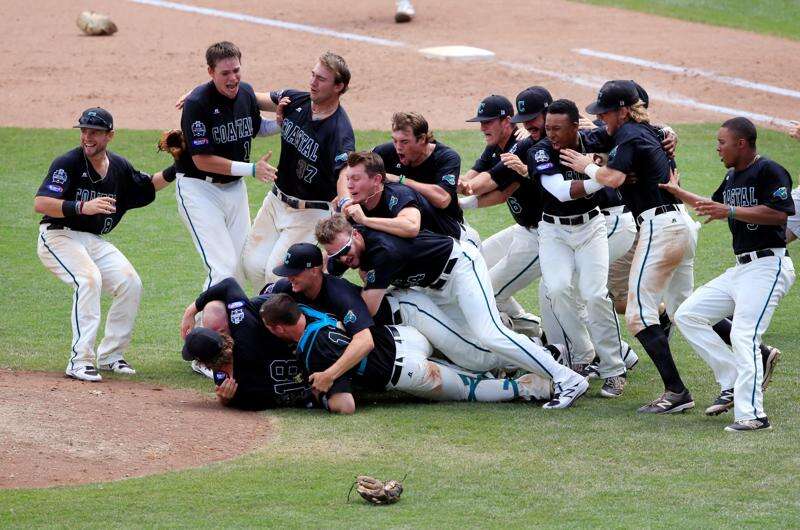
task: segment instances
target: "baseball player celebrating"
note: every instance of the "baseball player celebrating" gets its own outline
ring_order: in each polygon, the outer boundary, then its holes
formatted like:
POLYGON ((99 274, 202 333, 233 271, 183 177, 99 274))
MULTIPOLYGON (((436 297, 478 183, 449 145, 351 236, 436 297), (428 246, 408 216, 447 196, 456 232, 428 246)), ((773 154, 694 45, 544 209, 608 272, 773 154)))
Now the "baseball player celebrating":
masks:
POLYGON ((71 323, 73 334, 70 358, 65 371, 67 376, 84 381, 101 381, 97 368, 122 374, 135 374, 135 369, 123 358, 130 342, 135 318, 138 311, 142 286, 140 278, 127 258, 112 244, 100 237, 114 229, 127 210, 145 206, 155 200, 155 192, 168 185, 161 173, 150 176, 137 170, 124 158, 106 149, 114 136, 113 118, 109 112, 101 108, 90 108, 83 112, 76 127, 81 129, 80 146, 55 159, 36 195, 35 211, 43 215, 39 229, 37 253, 44 266, 60 279, 74 287, 71 323), (112 294, 113 300, 107 316, 104 336, 95 355, 94 345, 101 318, 101 294, 103 290, 112 294))
POLYGON ((242 256, 245 273, 254 286, 277 280, 271 271, 281 263, 288 247, 295 242, 314 242, 313 230, 316 222, 330 215, 331 203, 336 197, 346 195, 344 177, 340 174, 347 160, 347 153, 355 149, 354 133, 347 114, 340 104, 340 98, 347 90, 351 75, 348 67, 342 56, 327 52, 320 57, 312 70, 309 91, 285 90, 257 94, 261 110, 275 111, 283 97, 290 100, 283 110, 281 150, 275 182, 254 219, 242 256))
POLYGON ((679 187, 675 177, 661 186, 711 220, 727 219, 732 236, 736 264, 696 291, 680 305, 675 317, 678 328, 695 350, 710 365, 721 388, 721 394, 705 412, 709 415, 716 415, 733 408, 735 421, 724 429, 730 432, 744 432, 772 428, 763 408, 763 385, 767 378, 763 368, 759 343, 779 302, 794 283, 795 275, 792 261, 786 253, 785 224, 788 216, 796 213, 789 193, 792 185, 789 173, 777 163, 759 155, 756 148, 757 130, 750 120, 738 116, 723 123, 717 135, 717 152, 728 171, 723 181, 709 200, 679 187), (713 330, 712 324, 728 314, 734 314, 730 348, 713 330))
POLYGON ((679 207, 675 198, 657 185, 669 181, 671 170, 668 158, 655 131, 649 124, 649 118, 633 84, 628 81, 608 81, 600 90, 596 102, 587 107, 587 113, 599 115, 614 141, 606 167, 598 167, 591 157, 570 149, 562 149, 560 155, 562 163, 599 184, 620 189, 623 199, 636 217, 640 230, 629 279, 629 291, 626 318, 629 329, 642 344, 656 366, 665 386, 665 392, 658 398, 638 410, 643 413, 671 413, 685 410, 695 406, 691 395, 681 379, 670 350, 668 337, 659 324, 659 303, 664 299, 668 313, 673 315, 678 306, 691 294, 693 283, 693 264, 698 234, 693 222, 679 207), (636 173, 636 182, 624 186, 626 174, 636 173))
POLYGON ((486 266, 477 248, 470 244, 462 244, 451 238, 423 231, 414 239, 405 239, 362 227, 352 227, 341 214, 319 223, 316 231, 317 239, 325 248, 329 256, 362 273, 365 283, 362 295, 372 315, 376 313, 389 285, 406 288, 415 286, 429 296, 454 320, 473 330, 481 344, 513 365, 553 380, 555 384, 554 398, 543 407, 550 409, 566 408, 587 391, 588 384, 585 379, 568 368, 557 363, 548 350, 534 343, 527 337, 506 328, 502 323, 494 299, 486 266))
POLYGON ((302 376, 302 371, 290 349, 267 330, 260 319, 259 310, 267 296, 248 298, 234 278, 227 278, 200 294, 197 299, 186 308, 181 323, 181 334, 185 341, 182 353, 183 360, 192 361, 197 360, 212 369, 218 399, 222 405, 245 410, 263 410, 269 408, 292 406, 307 407, 313 402, 310 389, 302 376), (202 326, 195 327, 196 317, 202 311, 202 326))
POLYGON ((626 368, 622 359, 623 347, 615 312, 607 290, 607 280, 609 261, 606 225, 592 194, 602 189, 601 185, 582 174, 562 165, 558 157, 560 150, 570 149, 585 153, 579 133, 579 112, 573 101, 563 99, 555 101, 549 106, 545 125, 547 137, 535 145, 528 153, 528 171, 541 190, 543 215, 539 228, 542 278, 556 315, 561 321, 574 310, 570 287, 575 276, 580 297, 585 301, 588 311, 588 329, 599 360, 599 375, 605 380, 601 392, 602 397, 619 397, 624 390, 626 368))
MULTIPOLYGON (((423 398, 440 401, 482 401, 486 402, 509 401, 520 397, 531 400, 546 400, 551 398, 550 381, 534 374, 528 374, 517 379, 487 379, 480 375, 459 370, 455 367, 427 359, 433 353, 430 344, 416 329, 403 326, 384 326, 380 328, 381 339, 377 341, 375 347, 358 367, 339 376, 321 397, 322 404, 329 412, 348 414, 355 413, 355 403, 352 392, 353 384, 371 391, 397 390, 423 398)), ((287 294, 277 294, 270 297, 261 307, 261 316, 268 329, 277 336, 297 344, 297 355, 307 372, 320 373, 331 367, 342 357, 351 338, 337 326, 336 320, 321 312, 299 304, 287 294)))
POLYGON ((227 277, 241 278, 240 260, 250 222, 246 185, 240 177, 253 176, 265 182, 274 178, 274 168, 267 163, 269 155, 254 163, 249 162, 252 139, 259 133, 266 134, 275 130, 274 126, 267 131, 267 121, 262 122, 255 94, 251 86, 241 81, 241 51, 231 42, 217 42, 205 50, 210 81, 197 87, 177 104, 182 107, 181 126, 189 155, 178 162, 178 174, 176 192, 179 213, 207 269, 203 290, 227 277))

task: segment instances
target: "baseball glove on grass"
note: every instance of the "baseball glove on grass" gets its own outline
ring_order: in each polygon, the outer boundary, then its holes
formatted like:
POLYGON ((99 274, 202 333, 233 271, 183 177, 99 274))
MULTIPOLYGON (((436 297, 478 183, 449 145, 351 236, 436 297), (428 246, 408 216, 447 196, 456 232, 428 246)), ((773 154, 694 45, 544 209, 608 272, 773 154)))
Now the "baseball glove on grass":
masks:
POLYGON ((378 505, 392 504, 398 501, 403 491, 403 485, 398 481, 394 480, 390 480, 385 483, 382 481, 369 476, 357 476, 356 488, 359 494, 368 502, 378 505))
POLYGON ((159 151, 169 152, 177 162, 185 150, 186 146, 185 140, 182 132, 179 128, 162 132, 161 138, 159 140, 157 146, 159 151))

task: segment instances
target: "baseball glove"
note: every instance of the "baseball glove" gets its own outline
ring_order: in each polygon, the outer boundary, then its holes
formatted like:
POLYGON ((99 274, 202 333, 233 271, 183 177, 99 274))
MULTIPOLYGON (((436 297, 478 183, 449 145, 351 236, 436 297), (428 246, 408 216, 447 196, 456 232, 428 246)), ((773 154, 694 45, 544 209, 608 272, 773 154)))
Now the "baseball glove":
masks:
POLYGON ((106 15, 89 11, 84 11, 79 16, 76 21, 79 28, 86 34, 91 36, 106 35, 111 35, 117 32, 117 27, 111 19, 106 15))
POLYGON ((400 496, 403 491, 403 485, 398 481, 394 480, 390 480, 385 483, 382 481, 369 476, 358 476, 356 486, 358 493, 368 502, 377 505, 391 504, 400 500, 400 496))
POLYGON ((177 162, 186 148, 185 140, 182 132, 179 128, 162 132, 162 133, 157 145, 158 151, 162 151, 169 152, 177 162))

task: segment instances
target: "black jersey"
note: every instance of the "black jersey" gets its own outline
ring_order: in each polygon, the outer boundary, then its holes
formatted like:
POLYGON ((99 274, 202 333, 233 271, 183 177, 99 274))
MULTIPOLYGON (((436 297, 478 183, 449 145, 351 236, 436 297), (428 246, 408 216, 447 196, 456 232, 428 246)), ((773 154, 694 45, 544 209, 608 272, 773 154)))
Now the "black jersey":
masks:
MULTIPOLYGON (((209 81, 193 90, 185 100, 181 120, 181 125, 189 155, 215 155, 234 161, 249 162, 253 138, 258 134, 261 124, 261 117, 253 87, 241 81, 237 95, 233 100, 219 93, 213 83, 209 81)), ((180 160, 180 168, 187 177, 200 178, 212 177, 215 182, 233 182, 241 177, 206 172, 198 169, 189 156, 180 160)))
POLYGON ((598 206, 601 210, 624 205, 621 194, 619 192, 616 188, 605 187, 595 193, 594 196, 598 206))
MULTIPOLYGON (((764 157, 760 157, 747 168, 738 172, 733 169, 729 169, 723 181, 712 196, 712 200, 736 207, 747 207, 763 205, 785 213, 790 216, 796 213, 791 195, 792 183, 790 175, 787 170, 777 163, 764 157)), ((752 224, 736 220, 729 220, 728 224, 732 235, 733 253, 738 254, 771 248, 782 248, 786 246, 785 225, 766 225, 752 224)))
POLYGON ((519 141, 512 135, 504 148, 497 146, 487 146, 472 168, 476 172, 488 172, 493 181, 497 184, 499 190, 503 191, 513 183, 518 183, 519 187, 514 192, 506 201, 507 205, 512 216, 517 223, 527 228, 536 228, 541 218, 541 199, 539 191, 533 183, 530 178, 521 176, 515 171, 505 166, 499 157, 503 153, 517 154, 524 163, 527 151, 534 145, 533 140, 529 137, 519 141))
MULTIPOLYGON (((548 138, 544 138, 528 151, 527 162, 528 170, 539 190, 541 195, 543 213, 560 217, 582 215, 597 207, 597 203, 592 194, 587 196, 562 202, 545 189, 541 182, 542 178, 551 175, 561 174, 565 181, 582 180, 588 180, 588 176, 573 170, 561 164, 558 150, 554 149, 551 142, 548 138)), ((577 150, 582 153, 586 152, 582 141, 579 136, 579 145, 577 150)))
POLYGON ((433 207, 427 199, 415 190, 402 184, 385 182, 381 197, 375 208, 369 210, 362 204, 363 211, 367 217, 390 218, 395 218, 403 208, 413 207, 419 210, 421 215, 420 229, 425 229, 435 233, 449 236, 458 239, 461 233, 461 226, 451 217, 433 207))
POLYGON ((403 288, 414 286, 426 287, 438 279, 444 270, 453 250, 454 239, 422 230, 416 238, 410 239, 402 238, 362 226, 356 227, 365 240, 365 248, 360 258, 360 269, 366 273, 364 290, 375 289, 385 289, 392 285, 403 288))
MULTIPOLYGON (((345 332, 337 328, 335 320, 323 313, 305 305, 300 305, 300 309, 306 317, 306 328, 297 346, 296 352, 298 360, 308 374, 324 371, 335 363, 343 354, 351 339, 345 332)), ((356 366, 335 381, 326 395, 331 396, 338 393, 352 393, 353 386, 375 391, 385 390, 393 372, 396 352, 394 340, 390 344, 378 345, 356 366)))
POLYGON ((261 306, 268 296, 260 296, 249 299, 234 278, 228 278, 212 286, 198 297, 195 303, 198 310, 202 310, 209 302, 217 300, 226 304, 230 334, 233 340, 233 377, 238 385, 236 393, 229 403, 233 407, 250 410, 255 410, 283 406, 306 406, 311 403, 310 390, 290 346, 271 334, 263 324, 259 312, 261 306))
POLYGON ((418 166, 408 166, 401 163, 394 146, 391 142, 379 145, 372 150, 380 155, 383 160, 387 173, 403 176, 422 183, 437 185, 447 191, 451 198, 450 204, 442 210, 450 217, 459 223, 463 223, 463 213, 458 202, 457 187, 461 163, 460 157, 456 151, 444 144, 434 141, 435 147, 432 153, 418 166))
POLYGON ((346 164, 348 152, 355 151, 355 136, 348 116, 341 104, 327 119, 313 120, 312 104, 309 93, 288 89, 269 93, 271 100, 276 104, 285 96, 291 100, 284 110, 284 119, 281 130, 281 151, 277 171, 276 185, 284 193, 304 200, 331 201, 337 194, 336 186, 340 170, 346 164))
POLYGON ((61 218, 44 216, 40 222, 96 234, 104 234, 110 232, 119 222, 127 210, 146 206, 155 200, 155 190, 150 175, 137 170, 124 158, 107 150, 109 165, 105 177, 100 176, 85 156, 80 146, 54 159, 36 195, 71 201, 89 201, 99 197, 109 197, 115 200, 116 213, 110 214, 80 215, 61 218))

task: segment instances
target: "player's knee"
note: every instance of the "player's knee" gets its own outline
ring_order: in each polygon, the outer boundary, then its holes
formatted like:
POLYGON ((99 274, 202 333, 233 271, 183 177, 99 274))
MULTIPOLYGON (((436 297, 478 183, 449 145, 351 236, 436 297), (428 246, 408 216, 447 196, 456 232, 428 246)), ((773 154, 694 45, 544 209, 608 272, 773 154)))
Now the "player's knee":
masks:
POLYGON ((355 403, 352 394, 346 393, 337 393, 330 397, 327 402, 327 407, 330 413, 350 415, 355 414, 355 403))
POLYGON ((730 335, 731 344, 735 350, 737 347, 746 349, 750 357, 752 357, 751 353, 760 354, 760 350, 757 345, 759 341, 755 340, 753 336, 753 329, 746 329, 736 326, 736 321, 734 320, 730 335))
POLYGON ((636 310, 634 310, 632 305, 628 304, 625 314, 626 324, 631 334, 635 335, 642 331, 645 327, 640 316, 636 310))
POLYGON ((691 327, 694 324, 698 323, 698 318, 696 314, 694 314, 689 306, 685 304, 683 304, 676 310, 673 317, 675 322, 679 328, 691 327))
POLYGON ((99 270, 95 268, 94 270, 89 271, 79 276, 78 282, 81 287, 86 290, 97 292, 101 291, 102 285, 102 276, 99 270))
POLYGON ((125 271, 125 275, 124 286, 126 292, 133 295, 140 295, 143 289, 143 285, 140 277, 136 271, 132 267, 125 271))
POLYGON ((570 296, 571 282, 562 280, 555 280, 551 281, 548 281, 546 285, 546 291, 549 297, 552 299, 564 298, 570 296))

